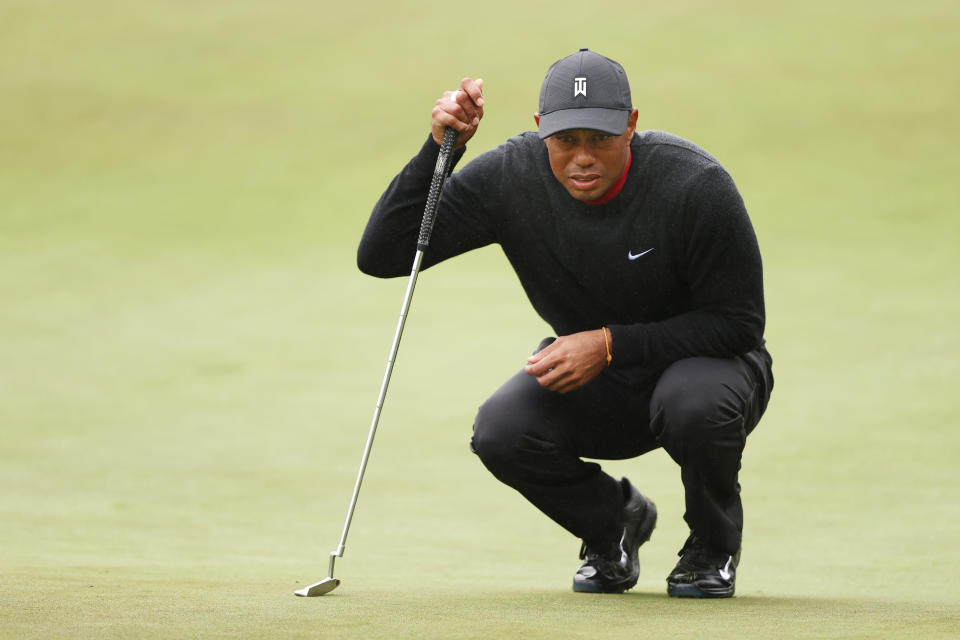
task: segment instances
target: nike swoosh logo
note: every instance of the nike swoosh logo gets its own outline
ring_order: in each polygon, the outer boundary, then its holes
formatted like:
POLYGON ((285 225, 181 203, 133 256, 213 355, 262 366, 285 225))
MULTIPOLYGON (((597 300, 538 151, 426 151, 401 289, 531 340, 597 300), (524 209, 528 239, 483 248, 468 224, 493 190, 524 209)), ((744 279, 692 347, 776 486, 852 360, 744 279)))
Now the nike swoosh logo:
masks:
POLYGON ((632 261, 637 259, 653 251, 654 247, 647 250, 637 254, 633 254, 629 249, 627 254, 628 259, 632 261))
POLYGON ((729 581, 732 575, 730 569, 732 562, 732 557, 730 557, 727 562, 725 566, 719 570, 720 577, 725 581, 729 581))

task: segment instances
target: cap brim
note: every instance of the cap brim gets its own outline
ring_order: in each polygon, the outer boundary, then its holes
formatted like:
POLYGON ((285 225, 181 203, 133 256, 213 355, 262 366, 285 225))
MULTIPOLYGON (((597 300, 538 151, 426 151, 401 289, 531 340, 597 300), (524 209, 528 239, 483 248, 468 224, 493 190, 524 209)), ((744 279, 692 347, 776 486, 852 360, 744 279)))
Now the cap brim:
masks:
POLYGON ((599 108, 579 108, 573 109, 558 110, 547 114, 541 114, 539 122, 538 134, 540 139, 544 139, 561 131, 573 129, 587 129, 596 130, 615 135, 622 135, 626 130, 629 118, 631 112, 626 110, 599 108))

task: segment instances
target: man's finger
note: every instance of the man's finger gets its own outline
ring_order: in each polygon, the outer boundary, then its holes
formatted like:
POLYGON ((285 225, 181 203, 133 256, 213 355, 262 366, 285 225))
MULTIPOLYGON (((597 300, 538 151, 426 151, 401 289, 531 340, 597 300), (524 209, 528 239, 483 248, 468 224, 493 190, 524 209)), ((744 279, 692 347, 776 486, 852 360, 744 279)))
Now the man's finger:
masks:
POLYGON ((482 108, 478 107, 472 100, 469 94, 461 89, 457 89, 450 94, 449 101, 451 104, 447 106, 454 108, 454 114, 470 126, 477 126, 482 116, 482 108))
POLYGON ((551 358, 550 348, 549 346, 526 359, 528 363, 525 369, 528 374, 538 377, 545 374, 556 366, 555 358, 551 358))
POLYGON ((432 115, 434 122, 442 126, 450 127, 462 133, 468 129, 470 125, 446 109, 442 108, 438 105, 434 110, 432 115))
POLYGON ((552 369, 548 369, 543 374, 534 376, 542 387, 552 390, 555 385, 556 385, 559 378, 559 373, 552 369))
POLYGON ((472 103, 478 107, 482 107, 484 103, 484 99, 482 93, 483 79, 474 80, 468 77, 466 77, 461 80, 459 90, 463 92, 464 96, 469 98, 472 103))
POLYGON ((524 369, 525 373, 534 377, 538 378, 544 375, 549 372, 550 368, 539 364, 528 364, 524 369))
POLYGON ((575 389, 580 386, 577 378, 572 371, 561 371, 554 369, 544 376, 538 379, 543 387, 562 394, 575 389))
POLYGON ((527 361, 531 363, 536 363, 551 355, 555 348, 557 341, 554 340, 540 350, 528 357, 527 361))

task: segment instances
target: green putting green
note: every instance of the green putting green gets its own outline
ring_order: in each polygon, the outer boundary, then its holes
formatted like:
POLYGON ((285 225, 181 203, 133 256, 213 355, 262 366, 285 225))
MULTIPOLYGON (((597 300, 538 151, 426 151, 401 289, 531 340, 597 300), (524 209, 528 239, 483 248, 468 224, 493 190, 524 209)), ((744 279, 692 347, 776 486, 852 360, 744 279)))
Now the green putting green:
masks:
POLYGON ((950 61, 960 58, 956 2, 816 1, 787 9, 765 2, 594 3, 501 1, 444 8, 433 3, 87 2, 4 0, 0 18, 0 638, 260 637, 283 638, 957 637, 960 528, 960 395, 960 216, 957 209, 960 84, 950 61), (354 266, 356 244, 370 209, 389 180, 426 138, 432 102, 465 75, 485 78, 486 117, 466 159, 533 125, 540 82, 548 64, 584 45, 619 60, 630 75, 641 129, 666 129, 696 142, 718 157, 735 177, 751 214, 765 260, 769 343, 777 380, 769 412, 748 442, 741 477, 747 524, 735 600, 711 602, 669 600, 664 580, 686 535, 678 469, 662 452, 605 466, 628 477, 659 504, 660 524, 641 552, 641 582, 622 597, 571 593, 579 544, 488 474, 467 448, 474 411, 550 331, 533 313, 498 248, 487 248, 422 273, 345 555, 336 565, 342 586, 323 598, 299 599, 292 592, 324 577, 341 530, 406 282, 364 278, 354 266))

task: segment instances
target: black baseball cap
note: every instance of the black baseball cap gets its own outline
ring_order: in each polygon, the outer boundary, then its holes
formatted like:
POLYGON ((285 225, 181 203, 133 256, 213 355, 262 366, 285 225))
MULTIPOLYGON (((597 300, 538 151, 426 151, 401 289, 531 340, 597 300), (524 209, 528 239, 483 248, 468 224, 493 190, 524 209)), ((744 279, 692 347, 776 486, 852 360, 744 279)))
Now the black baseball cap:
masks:
POLYGON ((557 61, 549 68, 542 84, 539 101, 539 138, 544 139, 561 131, 571 129, 592 129, 616 135, 624 134, 632 108, 632 102, 628 79, 620 64, 586 48, 582 48, 578 52, 557 61))

